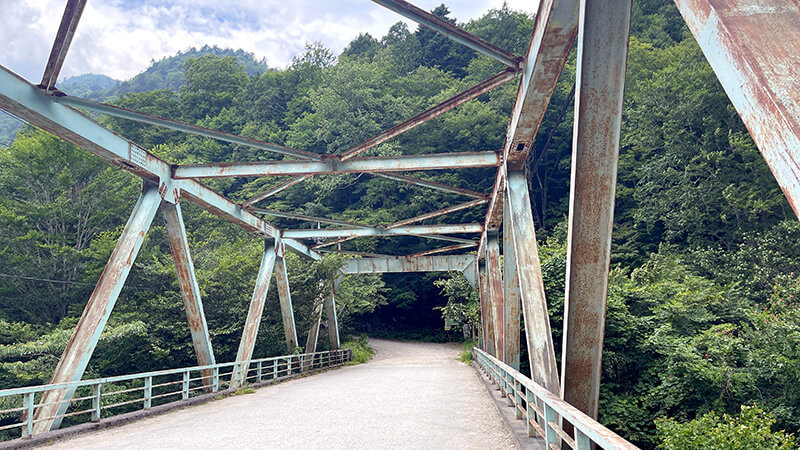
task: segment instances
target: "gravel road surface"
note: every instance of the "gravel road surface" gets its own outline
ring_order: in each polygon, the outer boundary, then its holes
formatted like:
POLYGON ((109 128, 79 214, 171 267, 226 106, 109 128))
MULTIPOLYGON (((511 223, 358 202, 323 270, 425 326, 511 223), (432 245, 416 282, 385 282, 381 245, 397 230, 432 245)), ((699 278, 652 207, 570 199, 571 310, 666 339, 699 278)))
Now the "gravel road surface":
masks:
POLYGON ((387 448, 444 449, 514 449, 513 440, 474 369, 458 361, 459 349, 456 345, 400 342, 373 339, 369 342, 376 351, 375 359, 366 364, 335 369, 316 375, 261 388, 252 394, 229 397, 55 443, 46 448, 116 449, 153 448, 187 449, 200 447, 209 449, 224 448, 380 449, 387 448))

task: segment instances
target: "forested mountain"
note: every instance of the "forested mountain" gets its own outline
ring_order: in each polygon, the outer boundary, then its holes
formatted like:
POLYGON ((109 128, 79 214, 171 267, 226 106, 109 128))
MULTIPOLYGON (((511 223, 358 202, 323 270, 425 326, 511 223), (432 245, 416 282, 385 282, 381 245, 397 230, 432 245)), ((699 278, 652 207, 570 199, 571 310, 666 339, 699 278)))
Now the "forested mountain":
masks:
MULTIPOLYGON (((741 448, 792 448, 792 433, 800 432, 800 323, 800 225, 673 4, 666 0, 635 0, 629 51, 599 420, 642 447, 702 448, 712 442, 738 442, 741 448)), ((185 53, 154 63, 148 71, 111 89, 117 105, 323 154, 340 152, 503 70, 500 65, 424 28, 413 30, 399 22, 384 36, 359 35, 338 57, 319 44, 312 44, 284 70, 268 69, 243 52, 198 55, 185 53)), ((138 180, 41 131, 26 129, 0 158, 0 387, 45 383, 138 195, 138 180)), ((195 364, 163 226, 154 223, 86 375, 110 375, 195 364)), ((360 276, 348 278, 337 298, 344 329, 388 335, 441 335, 442 314, 474 322, 477 301, 460 276, 422 275, 360 276)), ((561 344, 575 56, 571 55, 527 164, 557 356, 561 344)), ((257 239, 188 204, 184 213, 217 361, 234 359, 262 247, 257 239)), ((383 225, 464 200, 458 197, 363 174, 316 176, 258 204, 265 208, 383 225)), ((502 146, 517 85, 509 83, 368 152, 374 155, 493 150, 502 146)), ((105 117, 103 123, 170 162, 189 163, 276 159, 275 154, 105 117)), ((460 26, 512 52, 525 53, 533 18, 502 8, 460 26)), ((292 256, 289 271, 301 343, 320 287, 317 281, 331 276, 341 259, 331 257, 314 264, 292 256)), ((285 353, 277 296, 273 288, 269 294, 254 356, 285 353)), ((405 255, 439 245, 416 237, 385 239, 368 237, 341 244, 344 250, 405 255)), ((431 171, 421 177, 483 192, 492 189, 494 170, 431 171)), ((286 179, 236 179, 211 180, 207 184, 239 202, 286 179)), ((483 211, 477 207, 448 215, 447 222, 483 222, 483 211)), ((296 228, 317 225, 267 217, 278 226, 296 228)), ((444 4, 433 12, 455 23, 444 4)))

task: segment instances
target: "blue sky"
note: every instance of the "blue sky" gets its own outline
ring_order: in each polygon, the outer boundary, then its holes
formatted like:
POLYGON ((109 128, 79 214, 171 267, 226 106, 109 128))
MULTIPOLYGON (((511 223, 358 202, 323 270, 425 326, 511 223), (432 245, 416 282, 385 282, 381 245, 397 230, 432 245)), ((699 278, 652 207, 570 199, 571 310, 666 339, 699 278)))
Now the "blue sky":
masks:
MULTIPOLYGON (((62 78, 89 72, 105 74, 118 79, 127 79, 145 69, 150 62, 194 46, 199 47, 205 44, 244 49, 266 59, 271 67, 285 67, 295 55, 302 52, 305 43, 319 41, 337 53, 353 38, 363 31, 381 37, 392 24, 404 18, 367 0, 89 0, 62 72, 62 78)), ((67 0, 3 0, 3 12, 0 17, 0 64, 31 81, 38 83, 67 0)), ((453 0, 445 2, 459 22, 482 16, 488 9, 500 7, 504 0, 453 0)), ((538 0, 507 0, 509 7, 531 13, 538 5, 538 0)), ((414 0, 417 6, 430 11, 443 0, 414 0)))

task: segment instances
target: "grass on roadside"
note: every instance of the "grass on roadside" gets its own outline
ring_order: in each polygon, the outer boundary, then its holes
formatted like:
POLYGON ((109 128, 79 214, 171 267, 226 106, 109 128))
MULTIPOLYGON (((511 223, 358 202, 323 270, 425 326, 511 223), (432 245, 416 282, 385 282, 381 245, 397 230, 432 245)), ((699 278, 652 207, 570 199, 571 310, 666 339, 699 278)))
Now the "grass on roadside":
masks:
POLYGON ((360 364, 367 362, 373 358, 374 354, 374 350, 369 346, 368 337, 366 334, 362 334, 358 339, 352 339, 342 343, 342 348, 350 349, 352 352, 352 360, 347 364, 350 365, 360 364))
POLYGON ((460 361, 466 364, 471 364, 473 360, 472 348, 478 344, 474 339, 470 339, 462 342, 461 346, 462 352, 459 358, 460 361))

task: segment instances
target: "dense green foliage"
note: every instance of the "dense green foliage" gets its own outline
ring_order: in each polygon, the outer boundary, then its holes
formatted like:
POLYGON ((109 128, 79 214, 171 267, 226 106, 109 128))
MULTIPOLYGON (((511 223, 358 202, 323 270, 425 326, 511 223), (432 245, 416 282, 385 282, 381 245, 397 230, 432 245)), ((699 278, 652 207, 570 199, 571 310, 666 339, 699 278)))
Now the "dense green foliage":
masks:
POLYGON ((349 349, 352 353, 352 357, 348 365, 355 365, 365 363, 372 359, 374 356, 374 351, 369 344, 369 340, 366 334, 362 334, 357 338, 353 338, 346 341, 342 342, 341 346, 345 349, 349 349))
MULTIPOLYGON (((791 446, 800 426, 800 225, 673 4, 665 0, 635 0, 624 111, 599 420, 642 447, 691 448, 705 443, 736 443, 742 448, 791 446)), ((424 28, 413 31, 400 22, 381 38, 361 34, 338 57, 320 44, 311 44, 284 70, 270 69, 247 53, 205 47, 159 61, 132 80, 87 96, 108 99, 128 108, 324 154, 340 152, 499 72, 503 67, 424 28)), ((0 388, 46 382, 125 222, 140 187, 136 179, 43 132, 26 128, 0 157, 0 388)), ((153 225, 90 364, 87 376, 110 375, 195 364, 163 226, 153 225)), ((443 319, 478 327, 477 297, 460 274, 393 274, 349 277, 337 292, 339 322, 345 331, 406 338, 451 339, 461 332, 442 332, 443 319)), ((575 56, 571 55, 528 161, 531 195, 557 356, 561 348, 575 56)), ((230 224, 183 202, 188 233, 217 361, 234 359, 263 244, 230 224)), ((362 174, 314 177, 258 204, 266 208, 382 225, 464 201, 460 197, 362 174)), ((502 144, 517 85, 510 83, 365 153, 387 155, 498 149, 502 144)), ((103 123, 173 164, 277 159, 273 153, 105 117, 103 123)), ((301 346, 312 320, 310 314, 343 258, 331 256, 315 264, 290 255, 287 261, 301 346)), ((510 51, 524 54, 533 18, 501 8, 460 26, 510 51)), ((412 236, 389 239, 370 237, 342 243, 343 250, 408 255, 443 244, 412 236)), ((254 357, 286 353, 275 289, 269 291, 254 357)), ((487 193, 493 185, 494 170, 442 170, 419 177, 487 193)), ((208 185, 239 202, 286 180, 267 178, 209 180, 208 185)), ((474 207, 437 219, 454 223, 483 222, 483 210, 474 207)), ((280 228, 314 227, 318 225, 269 217, 280 228)), ((434 13, 455 23, 442 5, 434 13)), ((353 341, 352 348, 366 352, 365 342, 353 341)))

